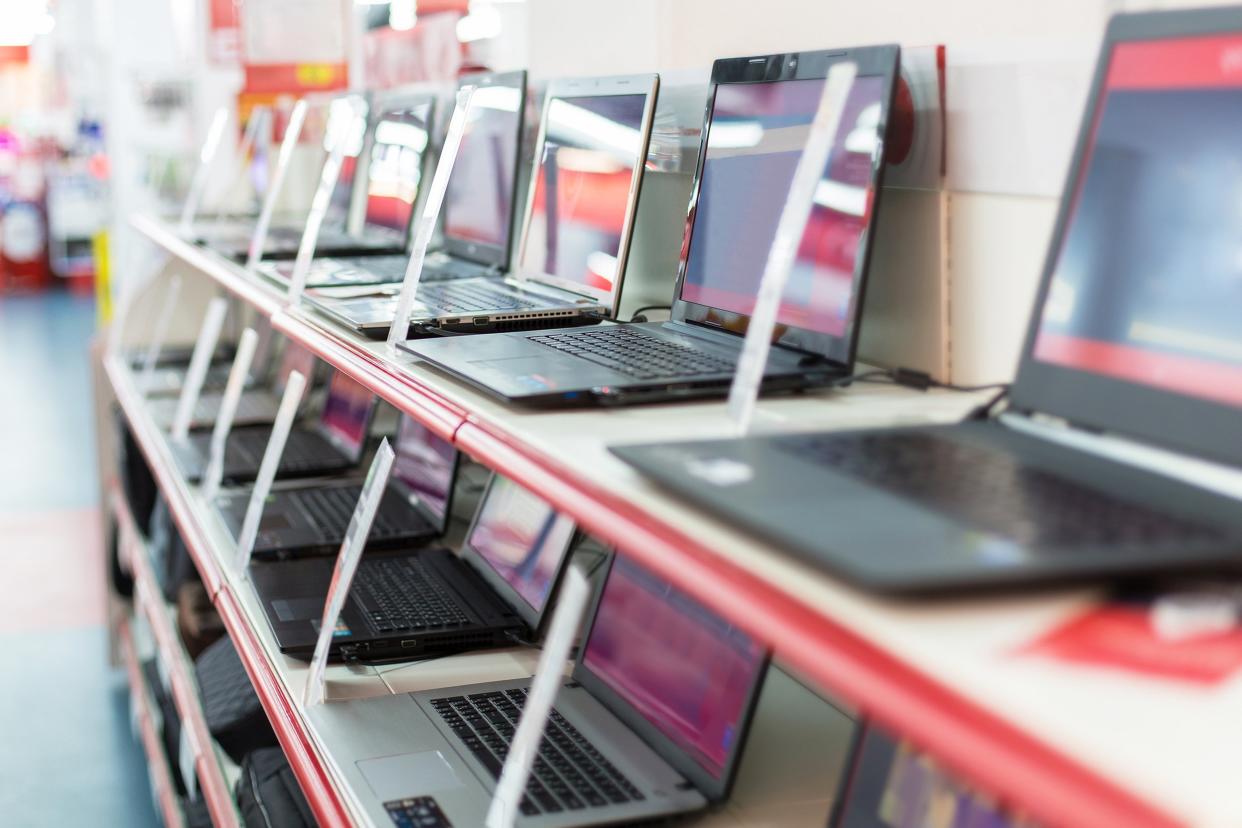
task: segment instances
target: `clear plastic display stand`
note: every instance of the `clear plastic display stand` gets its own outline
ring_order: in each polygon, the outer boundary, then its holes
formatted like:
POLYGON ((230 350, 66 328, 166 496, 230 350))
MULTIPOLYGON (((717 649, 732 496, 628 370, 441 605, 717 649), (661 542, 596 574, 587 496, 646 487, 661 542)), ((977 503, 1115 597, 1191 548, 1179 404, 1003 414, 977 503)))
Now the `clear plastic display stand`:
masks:
POLYGON ((223 461, 227 440, 258 344, 258 335, 253 328, 247 328, 242 332, 211 436, 208 460, 203 476, 202 485, 204 496, 209 500, 215 497, 220 487, 223 470, 223 461))
POLYGON ((228 300, 218 296, 209 303, 204 318, 189 364, 176 409, 171 430, 171 438, 177 442, 187 441, 190 425, 212 357, 215 351, 229 307, 228 300))
POLYGON ((250 243, 246 264, 247 269, 253 269, 261 259, 271 222, 298 142, 307 116, 308 102, 303 98, 294 105, 280 147, 275 168, 272 173, 262 207, 250 243))

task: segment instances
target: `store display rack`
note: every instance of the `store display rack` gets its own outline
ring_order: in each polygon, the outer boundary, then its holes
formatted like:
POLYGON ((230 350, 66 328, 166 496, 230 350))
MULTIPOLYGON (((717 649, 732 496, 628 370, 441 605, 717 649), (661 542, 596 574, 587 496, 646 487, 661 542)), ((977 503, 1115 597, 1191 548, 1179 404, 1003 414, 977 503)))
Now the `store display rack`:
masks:
MULTIPOLYGON (((269 320, 275 329, 427 426, 483 465, 510 477, 574 518, 583 527, 767 643, 779 661, 814 686, 896 733, 999 800, 1046 825, 1170 826, 1242 823, 1242 802, 1229 795, 1226 768, 1242 765, 1242 740, 1229 730, 1242 708, 1237 692, 1201 692, 1164 681, 1061 662, 1024 652, 1032 641, 1103 600, 1102 591, 1081 589, 1014 596, 897 603, 871 596, 660 491, 606 452, 609 444, 730 435, 733 426, 718 402, 619 409, 533 413, 503 404, 302 308, 287 305, 281 289, 177 235, 171 224, 139 216, 133 225, 171 256, 169 268, 210 281, 269 320), (1178 763, 1150 761, 1159 745, 1177 745, 1178 763)), ((104 358, 110 390, 124 413, 314 811, 323 826, 360 822, 360 813, 300 702, 305 668, 279 654, 247 585, 230 568, 231 543, 199 494, 176 470, 164 436, 147 415, 126 363, 104 358)), ((879 384, 859 384, 849 389, 761 401, 755 423, 760 430, 798 431, 955 420, 979 403, 980 396, 938 391, 925 393, 879 384)), ((399 691, 381 671, 364 674, 334 666, 328 673, 336 691, 361 695, 399 691)))

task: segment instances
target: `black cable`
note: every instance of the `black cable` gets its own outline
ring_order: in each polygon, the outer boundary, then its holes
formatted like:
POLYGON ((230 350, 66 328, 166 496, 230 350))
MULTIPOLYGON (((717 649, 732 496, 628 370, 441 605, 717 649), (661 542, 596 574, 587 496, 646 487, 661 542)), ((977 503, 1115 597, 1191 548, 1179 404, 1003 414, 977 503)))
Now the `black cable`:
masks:
MULTIPOLYGON (((638 321, 639 316, 643 315, 647 311, 662 310, 671 312, 671 306, 665 305, 649 305, 637 308, 633 313, 630 321, 638 321)), ((645 318, 641 321, 647 321, 645 318)))

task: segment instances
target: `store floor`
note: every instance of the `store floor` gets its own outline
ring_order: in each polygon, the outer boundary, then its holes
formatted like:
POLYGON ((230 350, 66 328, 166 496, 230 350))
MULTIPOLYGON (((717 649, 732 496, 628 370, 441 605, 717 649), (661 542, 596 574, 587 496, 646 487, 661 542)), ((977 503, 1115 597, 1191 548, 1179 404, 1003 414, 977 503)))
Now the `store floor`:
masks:
POLYGON ((0 299, 0 598, 4 608, 0 615, 0 823, 9 826, 105 825, 137 828, 159 825, 152 805, 144 756, 130 732, 128 693, 124 673, 107 665, 98 487, 95 465, 92 393, 87 347, 95 325, 93 301, 85 297, 56 294, 0 299))

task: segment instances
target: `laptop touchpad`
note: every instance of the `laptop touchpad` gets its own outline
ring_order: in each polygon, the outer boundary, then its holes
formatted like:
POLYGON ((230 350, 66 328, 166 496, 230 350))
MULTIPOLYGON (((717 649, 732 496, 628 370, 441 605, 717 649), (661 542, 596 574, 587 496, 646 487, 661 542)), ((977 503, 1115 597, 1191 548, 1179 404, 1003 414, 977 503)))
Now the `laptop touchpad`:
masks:
POLYGON ((358 761, 357 766, 378 799, 385 802, 396 799, 402 799, 463 786, 461 782, 445 757, 438 751, 427 751, 358 761))

